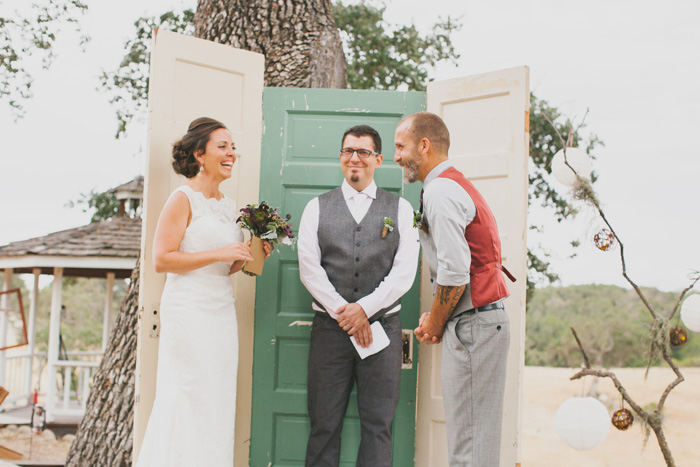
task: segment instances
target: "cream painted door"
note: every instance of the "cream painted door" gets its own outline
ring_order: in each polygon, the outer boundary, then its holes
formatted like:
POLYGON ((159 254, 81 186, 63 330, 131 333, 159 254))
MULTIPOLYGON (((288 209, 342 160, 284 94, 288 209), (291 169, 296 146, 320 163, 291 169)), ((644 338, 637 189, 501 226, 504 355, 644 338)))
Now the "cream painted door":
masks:
MULTIPOLYGON (((158 345, 160 299, 166 275, 154 273, 152 246, 158 216, 170 193, 187 180, 175 174, 171 167, 171 145, 185 133, 191 121, 203 115, 217 119, 228 127, 236 144, 238 157, 232 177, 221 185, 222 191, 240 206, 258 201, 262 123, 262 103, 264 55, 162 30, 155 35, 150 71, 148 152, 145 185, 144 217, 140 264, 139 320, 134 438, 134 460, 138 454, 154 400, 158 345)), ((255 279, 237 273, 233 279, 239 327, 239 374, 237 398, 235 465, 247 465, 250 429, 253 317, 255 294, 255 279)))
MULTIPOLYGON (((526 236, 529 98, 529 71, 526 66, 496 72, 430 83, 427 92, 427 110, 442 116, 450 131, 451 141, 449 157, 456 168, 475 184, 490 206, 496 218, 501 236, 504 265, 518 278, 516 283, 507 282, 511 295, 505 302, 511 325, 511 342, 509 351, 501 448, 501 466, 516 466, 520 461, 522 381, 523 377, 524 354, 526 268, 526 236)), ((441 346, 430 346, 422 344, 419 351, 419 369, 416 440, 416 466, 448 466, 440 370, 441 346)), ((430 311, 432 295, 427 268, 422 268, 421 289, 421 312, 430 311)))

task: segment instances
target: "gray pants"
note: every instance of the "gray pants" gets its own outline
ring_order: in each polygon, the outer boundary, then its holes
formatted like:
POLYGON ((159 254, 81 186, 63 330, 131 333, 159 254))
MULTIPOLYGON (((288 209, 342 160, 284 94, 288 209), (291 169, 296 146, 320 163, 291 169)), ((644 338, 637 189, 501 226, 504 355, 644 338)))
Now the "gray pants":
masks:
POLYGON ((356 465, 364 467, 392 467, 392 445, 391 428, 395 410, 399 401, 401 362, 401 323, 397 314, 382 319, 382 324, 390 340, 390 345, 378 353, 364 359, 360 359, 346 332, 341 329, 335 320, 322 313, 316 313, 312 326, 308 367, 308 408, 311 425, 311 430, 307 446, 306 467, 339 466, 342 426, 353 384, 357 381, 357 398, 361 429, 361 439, 356 465))
POLYGON ((478 313, 470 312, 457 315, 448 321, 443 338, 441 374, 449 457, 450 467, 498 467, 499 463, 502 418, 508 348, 510 339, 509 320, 505 310, 498 309, 478 313))

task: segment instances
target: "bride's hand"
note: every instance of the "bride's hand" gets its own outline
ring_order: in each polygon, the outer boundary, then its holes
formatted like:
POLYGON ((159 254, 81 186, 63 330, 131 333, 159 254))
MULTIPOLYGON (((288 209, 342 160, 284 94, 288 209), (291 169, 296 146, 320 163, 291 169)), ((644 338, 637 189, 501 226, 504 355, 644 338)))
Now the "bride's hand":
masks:
POLYGON ((266 240, 263 241, 263 246, 265 253, 266 254, 265 259, 269 258, 269 257, 271 253, 274 249, 274 247, 271 243, 266 240))
POLYGON ((240 242, 234 242, 221 249, 221 261, 224 262, 247 261, 253 261, 252 251, 248 245, 244 243, 240 242))

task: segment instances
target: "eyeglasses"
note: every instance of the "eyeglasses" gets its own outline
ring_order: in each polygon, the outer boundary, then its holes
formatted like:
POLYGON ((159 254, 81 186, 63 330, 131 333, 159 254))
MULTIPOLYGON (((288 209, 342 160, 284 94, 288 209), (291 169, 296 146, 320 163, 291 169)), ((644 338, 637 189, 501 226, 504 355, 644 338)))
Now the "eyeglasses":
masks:
POLYGON ((380 153, 365 149, 342 148, 340 151, 340 156, 347 158, 351 158, 355 152, 357 153, 359 158, 365 159, 370 157, 370 155, 376 156, 380 153))

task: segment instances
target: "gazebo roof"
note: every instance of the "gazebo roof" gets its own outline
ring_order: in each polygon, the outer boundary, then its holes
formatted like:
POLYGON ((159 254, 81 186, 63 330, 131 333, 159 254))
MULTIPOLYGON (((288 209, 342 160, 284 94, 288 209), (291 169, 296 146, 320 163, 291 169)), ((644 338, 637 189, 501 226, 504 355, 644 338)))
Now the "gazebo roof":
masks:
POLYGON ((137 176, 132 180, 108 191, 111 193, 114 193, 118 199, 131 198, 136 198, 140 199, 143 197, 144 183, 144 176, 137 176))
POLYGON ((34 268, 40 268, 43 274, 53 274, 53 267, 64 267, 64 276, 89 277, 104 277, 107 272, 114 272, 117 278, 128 278, 139 254, 141 238, 141 218, 117 217, 110 220, 99 221, 83 226, 49 234, 45 236, 14 242, 0 247, 0 268, 13 268, 15 273, 31 273, 34 268))

